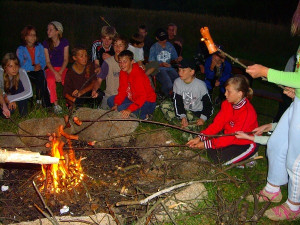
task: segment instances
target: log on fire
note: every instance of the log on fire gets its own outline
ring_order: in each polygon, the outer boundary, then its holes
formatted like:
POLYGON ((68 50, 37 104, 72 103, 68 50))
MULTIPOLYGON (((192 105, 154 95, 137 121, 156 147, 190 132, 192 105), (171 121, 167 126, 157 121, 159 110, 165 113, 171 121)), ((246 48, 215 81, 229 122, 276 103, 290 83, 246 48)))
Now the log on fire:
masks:
POLYGON ((59 158, 49 156, 39 155, 41 154, 37 152, 33 152, 20 149, 16 149, 16 151, 8 151, 4 149, 0 149, 0 163, 6 163, 10 162, 17 163, 24 163, 43 164, 58 164, 59 162, 59 158))

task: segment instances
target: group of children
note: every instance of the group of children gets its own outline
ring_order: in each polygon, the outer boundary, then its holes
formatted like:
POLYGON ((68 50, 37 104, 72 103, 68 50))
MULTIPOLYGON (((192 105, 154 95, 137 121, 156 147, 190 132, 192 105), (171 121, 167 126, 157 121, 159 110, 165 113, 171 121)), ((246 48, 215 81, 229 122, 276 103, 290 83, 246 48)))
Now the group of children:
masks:
MULTIPOLYGON (((207 56, 199 68, 206 74, 205 82, 195 77, 195 66, 182 62, 182 39, 176 37, 177 28, 175 24, 168 24, 168 30, 158 29, 155 35, 157 42, 151 45, 147 37, 147 31, 145 26, 139 26, 139 32, 131 36, 130 43, 112 27, 104 26, 101 31, 101 38, 93 43, 92 50, 92 62, 88 62, 88 51, 80 45, 71 49, 71 57, 74 62, 68 69, 69 57, 69 41, 62 37, 63 31, 63 25, 55 20, 48 24, 47 32, 48 38, 41 44, 37 42, 36 29, 32 26, 26 26, 21 33, 22 44, 17 50, 17 54, 7 53, 3 58, 0 73, 0 102, 4 116, 8 118, 17 107, 21 116, 28 114, 27 101, 33 94, 30 81, 35 84, 37 103, 47 107, 53 104, 55 113, 61 113, 62 108, 58 103, 58 99, 56 91, 56 83, 61 82, 63 86, 63 95, 69 108, 79 107, 88 101, 94 101, 100 108, 118 110, 123 118, 128 118, 132 113, 142 119, 150 119, 156 107, 156 98, 155 87, 152 82, 153 75, 160 83, 164 95, 171 98, 173 102, 173 110, 177 118, 181 120, 182 127, 187 127, 189 123, 187 112, 189 111, 197 118, 196 125, 203 125, 213 112, 213 105, 211 99, 214 87, 220 87, 221 108, 214 121, 195 138, 188 141, 187 145, 193 148, 207 149, 208 156, 215 162, 226 165, 240 162, 255 155, 258 149, 257 140, 252 136, 244 133, 255 131, 257 133, 274 128, 274 124, 263 127, 258 127, 257 116, 254 108, 250 102, 253 92, 245 76, 231 76, 231 65, 225 60, 225 56, 217 52, 207 56), (105 79, 105 91, 101 90, 102 83, 105 79), (175 64, 179 67, 178 71, 171 65, 175 64), (224 135, 214 136, 222 131, 224 135)), ((260 201, 281 201, 279 185, 286 183, 288 174, 282 174, 281 182, 277 182, 276 174, 272 172, 267 185, 258 197, 260 201)), ((290 191, 295 194, 287 205, 273 212, 273 218, 278 210, 283 210, 287 214, 285 219, 289 219, 288 214, 296 218, 300 216, 300 211, 298 201, 300 195, 298 185, 293 183, 290 191)), ((267 73, 265 67, 253 67, 248 68, 248 73, 254 76, 267 76, 275 82, 281 82, 276 77, 271 69, 267 73)), ((276 128, 273 136, 278 137, 283 131, 288 139, 286 131, 290 115, 284 115, 285 122, 280 122, 278 126, 283 130, 278 133, 276 128)), ((281 168, 274 168, 280 159, 269 150, 270 170, 277 172, 281 168)), ((278 148, 277 138, 270 138, 270 145, 274 149, 278 148)), ((297 112, 298 92, 297 88, 294 109, 290 109, 297 112)), ((300 157, 292 154, 289 161, 293 162, 300 157)), ((282 81, 282 84, 293 86, 290 82, 282 81)), ((294 171, 292 163, 289 171, 294 171)), ((287 148, 288 143, 285 143, 283 149, 287 148)), ((295 173, 299 178, 298 169, 295 173)))

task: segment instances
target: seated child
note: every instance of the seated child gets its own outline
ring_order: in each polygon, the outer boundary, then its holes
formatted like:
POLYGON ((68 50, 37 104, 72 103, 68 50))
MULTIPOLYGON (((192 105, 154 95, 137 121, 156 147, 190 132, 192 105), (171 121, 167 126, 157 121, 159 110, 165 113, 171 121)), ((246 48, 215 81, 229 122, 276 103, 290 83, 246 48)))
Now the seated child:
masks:
POLYGON ((175 111, 176 116, 181 119, 181 123, 182 127, 188 126, 188 121, 186 111, 189 110, 198 118, 196 122, 198 126, 204 124, 207 119, 212 115, 213 111, 211 100, 204 82, 200 80, 195 77, 195 71, 191 65, 183 65, 179 69, 179 78, 176 79, 174 83, 173 90, 174 95, 173 100, 175 111))
POLYGON ((124 37, 120 36, 116 36, 114 42, 113 46, 115 54, 115 55, 110 57, 104 61, 101 67, 101 71, 97 76, 97 80, 94 85, 92 93, 92 97, 95 98, 98 96, 97 90, 101 87, 102 81, 105 80, 106 82, 106 88, 104 92, 105 94, 102 101, 101 106, 102 109, 109 109, 108 105, 107 104, 107 100, 110 96, 117 95, 119 86, 119 77, 120 69, 118 61, 118 57, 120 53, 121 52, 126 49, 127 49, 128 44, 127 40, 124 37))
POLYGON ((2 101, 2 106, 3 113, 7 118, 11 114, 7 112, 7 108, 5 107, 6 105, 11 113, 16 109, 17 105, 18 107, 20 116, 25 116, 28 112, 27 102, 28 104, 28 98, 32 97, 32 89, 30 81, 25 70, 20 67, 20 63, 18 57, 13 53, 8 53, 3 56, 2 62, 2 68, 0 68, 0 90, 3 90, 4 92, 0 101, 4 100, 5 105, 2 101))
POLYGON ((257 115, 254 108, 250 102, 253 92, 249 85, 248 79, 243 76, 236 76, 229 79, 225 84, 226 92, 225 91, 226 100, 222 103, 220 112, 216 116, 212 124, 202 131, 198 137, 191 140, 186 144, 193 148, 206 149, 209 157, 216 163, 223 163, 226 165, 239 162, 249 158, 255 154, 258 146, 252 141, 237 138, 234 136, 225 136, 210 138, 205 135, 214 135, 224 130, 224 134, 230 134, 239 131, 250 132, 258 126, 257 119, 257 115))
POLYGON ((117 33, 114 27, 108 26, 103 26, 101 30, 101 40, 97 40, 93 42, 92 49, 92 60, 94 64, 96 70, 94 71, 98 74, 100 72, 100 68, 104 60, 114 55, 115 53, 113 48, 112 45, 113 40, 117 34, 117 33))
POLYGON ((138 64, 134 63, 133 57, 133 53, 129 50, 125 50, 120 53, 118 58, 120 67, 121 68, 119 82, 118 94, 114 96, 109 97, 107 102, 112 109, 120 111, 122 115, 122 118, 128 118, 131 113, 133 113, 142 119, 147 119, 154 112, 156 104, 156 95, 144 70, 139 67, 138 64))
POLYGON ((211 96, 212 96, 213 91, 214 87, 219 87, 220 90, 218 98, 216 98, 216 105, 225 99, 224 93, 225 95, 225 87, 224 85, 228 79, 232 76, 231 73, 232 68, 230 63, 225 59, 225 55, 221 53, 217 52, 212 55, 206 59, 205 64, 205 82, 207 86, 207 88, 211 96))
POLYGON ((167 38, 168 36, 165 30, 161 28, 157 30, 156 35, 157 43, 153 44, 150 50, 150 54, 149 59, 150 62, 155 61, 159 62, 159 72, 156 76, 157 80, 160 82, 162 91, 165 96, 170 97, 171 97, 171 93, 173 88, 173 84, 176 78, 178 78, 178 74, 175 69, 171 67, 171 61, 179 62, 178 61, 178 56, 174 47, 171 43, 167 42, 167 38))
MULTIPOLYGON (((91 91, 96 81, 96 76, 94 76, 94 69, 92 64, 88 62, 87 50, 83 47, 79 46, 74 48, 73 48, 71 52, 74 63, 71 67, 67 72, 65 80, 65 83, 63 91, 63 96, 65 97, 67 104, 69 108, 73 108, 74 102, 77 107, 81 107, 84 103, 92 99, 84 98, 80 98, 81 96, 86 97, 91 96, 91 91)), ((96 99, 98 104, 100 104, 103 95, 99 94, 96 99)))
POLYGON ((50 94, 50 102, 54 104, 54 113, 58 114, 62 113, 62 107, 58 103, 58 99, 56 89, 56 82, 60 82, 64 85, 65 76, 67 71, 67 67, 69 58, 69 44, 68 40, 62 37, 63 33, 63 27, 61 23, 57 21, 53 21, 48 24, 47 31, 48 39, 43 42, 47 68, 45 71, 48 89, 50 94))
POLYGON ((144 63, 144 53, 143 49, 144 43, 144 37, 141 35, 137 33, 135 33, 131 38, 128 46, 128 50, 132 51, 134 55, 134 60, 140 67, 144 69, 146 74, 149 78, 152 86, 154 89, 154 85, 152 84, 152 80, 150 76, 152 74, 157 73, 157 68, 158 70, 159 63, 155 61, 148 63, 145 66, 144 63))
POLYGON ((45 57, 44 48, 37 40, 36 32, 36 28, 30 25, 24 27, 21 33, 22 46, 21 44, 17 50, 17 55, 20 61, 21 68, 25 69, 30 80, 32 82, 35 84, 36 91, 36 95, 37 103, 41 104, 45 107, 49 107, 51 106, 49 93, 45 76, 44 70, 46 66, 46 62, 45 57))

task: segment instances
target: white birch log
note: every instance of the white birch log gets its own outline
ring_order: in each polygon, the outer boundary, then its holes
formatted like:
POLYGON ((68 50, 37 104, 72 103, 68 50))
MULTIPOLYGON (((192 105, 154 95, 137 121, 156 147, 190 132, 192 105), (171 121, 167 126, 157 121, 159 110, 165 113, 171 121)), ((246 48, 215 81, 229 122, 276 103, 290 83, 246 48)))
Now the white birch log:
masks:
POLYGON ((0 163, 6 163, 10 162, 15 163, 24 163, 43 164, 58 164, 59 162, 59 158, 48 156, 40 155, 40 153, 36 152, 27 151, 20 149, 16 149, 16 151, 9 151, 0 148, 0 163))

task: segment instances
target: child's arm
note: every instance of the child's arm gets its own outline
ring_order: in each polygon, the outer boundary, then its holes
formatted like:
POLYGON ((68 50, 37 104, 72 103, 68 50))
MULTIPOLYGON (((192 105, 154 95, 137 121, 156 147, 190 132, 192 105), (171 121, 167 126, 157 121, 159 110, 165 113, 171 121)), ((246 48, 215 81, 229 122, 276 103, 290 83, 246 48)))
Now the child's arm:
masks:
POLYGON ((92 94, 92 98, 97 98, 98 96, 97 90, 101 87, 101 82, 102 84, 103 79, 98 77, 96 81, 93 83, 92 94))
POLYGON ((2 93, 4 92, 0 89, 0 104, 2 108, 3 111, 2 112, 5 117, 8 118, 10 117, 10 112, 6 104, 2 93))
POLYGON ((55 77, 57 81, 61 81, 61 76, 54 68, 51 63, 48 49, 46 48, 44 48, 44 50, 46 61, 47 68, 54 73, 55 77))
POLYGON ((64 49, 64 60, 62 65, 61 68, 58 73, 59 73, 61 76, 63 72, 66 68, 68 64, 69 58, 69 46, 65 46, 64 49))

